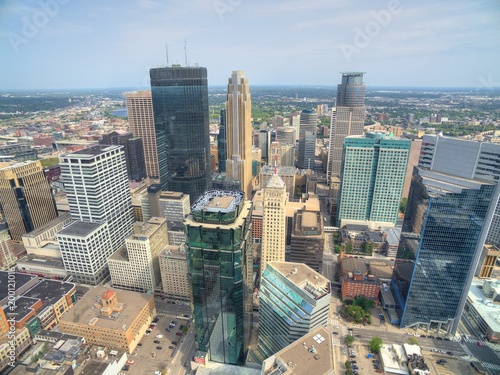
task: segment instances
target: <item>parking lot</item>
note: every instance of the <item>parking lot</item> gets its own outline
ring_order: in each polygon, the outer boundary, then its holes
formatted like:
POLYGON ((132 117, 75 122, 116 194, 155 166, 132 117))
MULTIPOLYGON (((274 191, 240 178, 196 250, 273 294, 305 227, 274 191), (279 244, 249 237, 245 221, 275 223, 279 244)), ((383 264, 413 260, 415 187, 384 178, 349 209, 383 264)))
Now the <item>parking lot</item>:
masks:
POLYGON ((168 315, 159 318, 156 326, 151 327, 151 332, 143 336, 133 354, 129 356, 129 360, 133 360, 135 363, 129 366, 128 370, 122 370, 123 373, 133 375, 153 374, 155 371, 159 371, 170 366, 172 357, 176 354, 176 350, 181 343, 185 340, 186 335, 182 328, 187 327, 188 321, 179 319, 174 315, 168 315), (175 327, 169 330, 169 325, 172 321, 176 322, 175 327))

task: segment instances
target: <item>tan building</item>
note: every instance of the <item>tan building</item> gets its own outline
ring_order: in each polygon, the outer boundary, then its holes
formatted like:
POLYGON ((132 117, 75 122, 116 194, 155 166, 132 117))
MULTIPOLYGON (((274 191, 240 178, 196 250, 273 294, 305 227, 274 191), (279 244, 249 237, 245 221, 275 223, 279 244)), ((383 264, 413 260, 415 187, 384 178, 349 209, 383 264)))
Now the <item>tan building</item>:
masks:
POLYGON ((261 265, 260 266, 260 276, 264 272, 267 262, 272 261, 285 261, 286 227, 286 207, 287 197, 285 184, 278 174, 274 174, 268 181, 264 191, 263 207, 262 228, 261 265))
POLYGON ((181 245, 179 246, 167 246, 162 252, 159 257, 160 268, 162 283, 162 294, 167 298, 171 300, 190 301, 190 287, 188 277, 188 271, 185 245, 181 245))
POLYGON ((494 245, 490 244, 484 244, 477 271, 475 275, 481 278, 491 278, 493 270, 496 264, 497 260, 500 256, 500 248, 494 245))
MULTIPOLYGON (((294 195, 296 175, 298 170, 294 167, 278 166, 276 169, 277 173, 284 183, 286 187, 286 191, 291 198, 294 195)), ((263 166, 260 172, 259 179, 261 189, 265 188, 268 182, 275 173, 275 168, 271 165, 263 166)))
POLYGON ((233 71, 228 84, 228 90, 226 106, 226 150, 227 154, 226 167, 226 176, 240 181, 241 190, 245 192, 245 199, 251 199, 252 193, 252 134, 251 111, 251 98, 247 79, 243 71, 233 71))
POLYGON ((148 327, 156 313, 153 295, 101 287, 95 287, 85 294, 75 307, 63 317, 60 323, 61 332, 84 337, 87 344, 100 345, 132 353, 148 327))
POLYGON ((0 269, 7 270, 16 263, 17 259, 16 254, 14 248, 14 244, 9 234, 7 229, 4 224, 0 224, 0 269))
POLYGON ((10 365, 12 360, 10 356, 12 350, 11 343, 14 343, 15 351, 15 358, 14 362, 18 360, 21 353, 32 344, 32 340, 27 328, 23 327, 24 328, 16 329, 14 335, 9 336, 6 334, 0 336, 0 373, 10 365))
POLYGON ((408 198, 413 172, 414 167, 419 165, 420 152, 422 145, 422 138, 418 138, 414 136, 406 136, 406 138, 410 138, 412 140, 410 148, 410 152, 408 158, 408 162, 405 180, 402 196, 404 198, 408 198))
POLYGON ((323 219, 321 212, 317 211, 300 210, 295 213, 293 220, 293 226, 291 234, 290 262, 303 263, 320 273, 322 272, 324 244, 323 219))
POLYGON ((276 157, 276 162, 277 166, 284 166, 293 167, 294 163, 294 146, 290 144, 282 144, 278 142, 271 142, 271 154, 273 157, 273 165, 276 157))
POLYGON ((140 137, 143 142, 144 156, 146 168, 146 173, 148 177, 159 178, 159 171, 157 150, 152 101, 151 91, 139 91, 126 93, 126 101, 129 125, 129 131, 136 137, 140 137))
POLYGON ((167 227, 165 218, 153 217, 147 222, 139 222, 134 224, 133 228, 134 234, 125 240, 125 245, 110 256, 108 263, 112 285, 117 288, 131 290, 144 293, 149 291, 154 292, 156 286, 160 284, 161 279, 158 258, 161 251, 167 244, 167 227))
POLYGON ((13 241, 21 241, 24 234, 29 232, 44 225, 57 217, 57 212, 48 182, 44 174, 40 161, 28 161, 14 164, 0 168, 0 202, 13 241))

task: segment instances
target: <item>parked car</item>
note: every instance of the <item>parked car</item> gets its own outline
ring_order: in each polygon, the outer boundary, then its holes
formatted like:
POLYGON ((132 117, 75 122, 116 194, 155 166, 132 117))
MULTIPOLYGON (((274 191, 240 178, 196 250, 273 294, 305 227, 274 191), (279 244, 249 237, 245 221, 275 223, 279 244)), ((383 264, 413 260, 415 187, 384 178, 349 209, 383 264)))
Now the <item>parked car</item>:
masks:
POLYGON ((160 338, 159 339, 163 338, 163 335, 159 334, 160 335, 156 335, 156 338, 160 338))
POLYGON ((180 336, 183 334, 180 332, 176 332, 176 336, 180 336))
POLYGON ((438 336, 438 337, 435 338, 438 340, 443 340, 443 338, 438 336))
POLYGON ((157 346, 156 349, 158 350, 162 350, 162 347, 161 346, 157 346))
POLYGON ((127 360, 126 363, 128 365, 132 365, 136 362, 133 360, 127 360))
POLYGON ((161 342, 158 340, 154 340, 153 342, 154 344, 158 344, 161 342))
POLYGON ((171 342, 173 345, 177 345, 177 341, 173 341, 171 342))
POLYGON ((171 349, 174 349, 174 346, 170 346, 167 348, 171 349))

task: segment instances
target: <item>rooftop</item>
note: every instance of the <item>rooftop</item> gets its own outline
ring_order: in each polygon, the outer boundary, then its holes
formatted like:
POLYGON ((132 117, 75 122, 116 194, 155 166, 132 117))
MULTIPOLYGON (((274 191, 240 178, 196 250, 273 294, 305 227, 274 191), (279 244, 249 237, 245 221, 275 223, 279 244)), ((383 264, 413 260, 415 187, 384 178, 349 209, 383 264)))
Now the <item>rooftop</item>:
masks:
POLYGON ((354 258, 345 258, 341 260, 340 265, 341 272, 345 274, 350 273, 348 272, 360 271, 364 274, 368 273, 367 272, 366 262, 362 259, 354 258))
POLYGON ((90 147, 70 153, 61 155, 61 157, 74 158, 79 158, 77 159, 86 158, 91 158, 95 156, 99 155, 105 152, 110 151, 116 150, 122 148, 122 146, 97 145, 92 145, 90 147))
POLYGON ((201 196, 197 200, 192 207, 192 211, 201 210, 212 212, 222 212, 227 213, 236 210, 237 206, 244 198, 244 193, 239 191, 213 190, 208 190, 201 196))
MULTIPOLYGON (((15 281, 15 286, 17 292, 20 288, 24 285, 33 279, 37 278, 37 276, 33 275, 16 272, 14 273, 15 281)), ((9 272, 0 270, 0 301, 8 296, 8 278, 9 272)), ((18 295, 18 293, 15 294, 18 295)))
POLYGON ((10 318, 14 318, 18 322, 22 321, 25 317, 33 311, 36 311, 33 306, 38 302, 39 298, 33 298, 21 296, 15 300, 15 305, 9 307, 10 318))
POLYGON ((61 223, 62 223, 71 219, 71 216, 69 212, 68 212, 59 216, 53 220, 52 220, 46 224, 30 232, 23 235, 23 237, 28 237, 32 238, 37 236, 45 232, 49 229, 56 226, 61 223))
POLYGON ((278 271, 282 275, 292 283, 305 292, 310 295, 316 300, 322 297, 330 291, 330 280, 329 280, 305 264, 301 263, 272 261, 267 263, 278 271))
POLYGON ((84 237, 97 230, 101 226, 105 224, 103 223, 86 222, 80 221, 74 221, 63 229, 57 233, 63 235, 71 235, 84 237))
POLYGON ((64 282, 55 280, 43 279, 35 286, 23 294, 23 296, 28 297, 37 298, 41 299, 44 306, 52 305, 58 301, 64 296, 73 291, 76 292, 76 285, 73 283, 64 282))
POLYGON ((269 180, 268 180, 265 188, 285 188, 285 184, 281 178, 276 172, 275 174, 273 174, 269 180))
MULTIPOLYGON (((334 365, 334 353, 332 344, 331 333, 323 327, 317 327, 306 335, 289 345, 265 361, 274 360, 271 366, 263 372, 266 375, 312 375, 325 375, 333 373, 334 365)), ((264 366, 268 363, 264 362, 264 366)))
POLYGON ((162 251, 160 254, 160 257, 171 258, 186 260, 186 250, 184 245, 178 246, 167 245, 162 251))
POLYGON ((474 280, 470 287, 468 295, 468 299, 472 304, 476 310, 488 325, 494 332, 500 332, 500 304, 494 303, 490 299, 486 299, 486 297, 483 292, 481 286, 484 281, 474 280))
MULTIPOLYGON (((295 175, 297 171, 296 167, 290 166, 278 166, 277 169, 277 174, 282 175, 295 175)), ((260 174, 274 174, 274 166, 268 165, 264 165, 261 169, 260 174)))

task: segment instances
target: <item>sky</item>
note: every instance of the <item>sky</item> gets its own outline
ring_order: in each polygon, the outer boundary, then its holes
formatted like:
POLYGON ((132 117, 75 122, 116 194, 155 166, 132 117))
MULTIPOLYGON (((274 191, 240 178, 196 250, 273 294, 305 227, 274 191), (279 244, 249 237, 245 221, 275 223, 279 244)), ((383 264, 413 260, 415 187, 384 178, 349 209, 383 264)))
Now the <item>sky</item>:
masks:
POLYGON ((175 0, 0 0, 0 90, 133 87, 149 88, 149 68, 167 65, 166 44, 170 64, 186 65, 185 46, 188 66, 198 64, 207 68, 209 85, 225 85, 233 70, 244 70, 251 85, 338 85, 342 71, 364 71, 366 86, 433 87, 459 87, 490 88, 500 86, 500 0, 357 0, 175 0))

